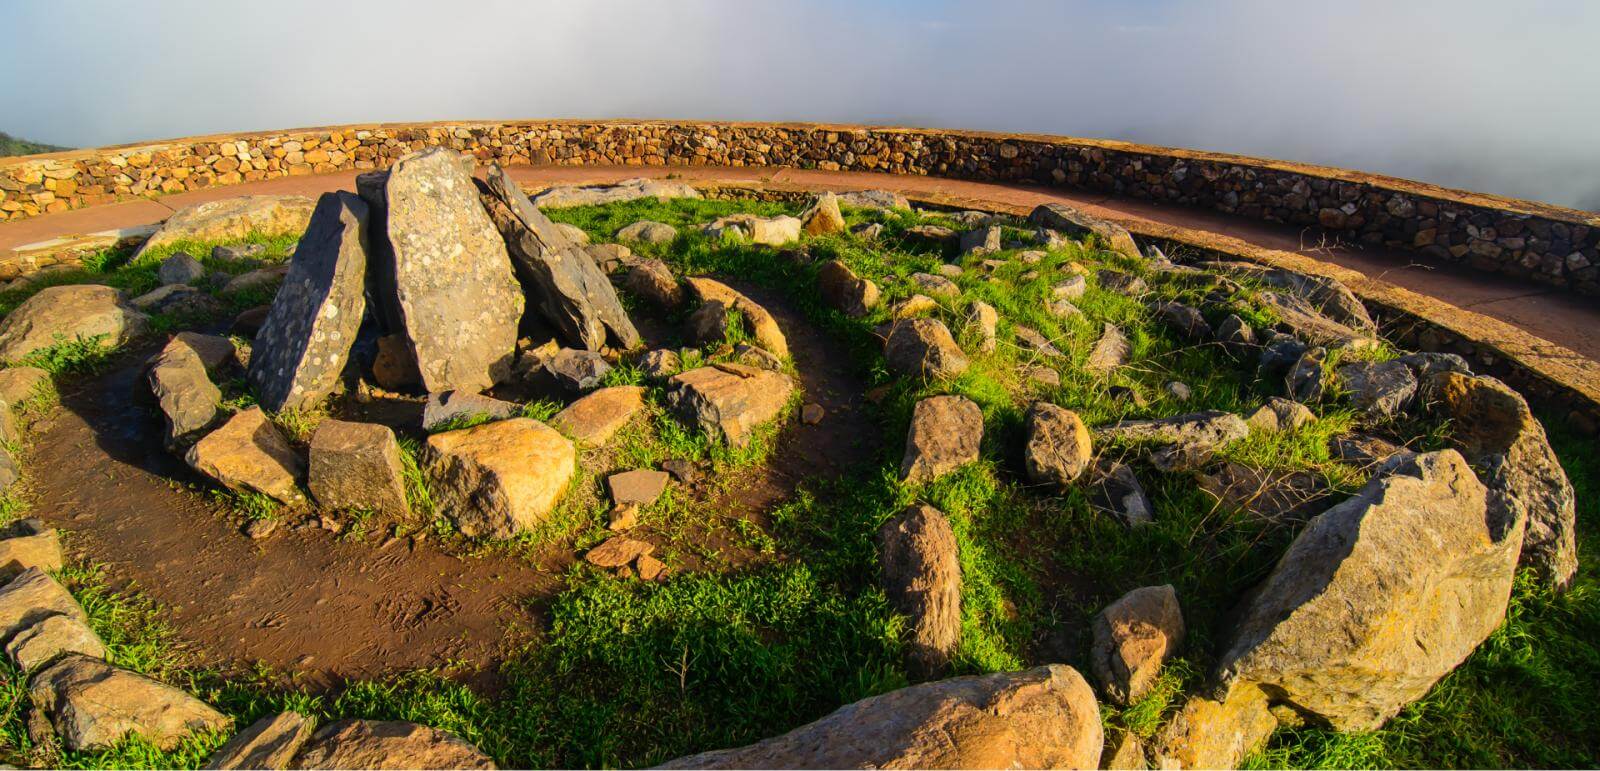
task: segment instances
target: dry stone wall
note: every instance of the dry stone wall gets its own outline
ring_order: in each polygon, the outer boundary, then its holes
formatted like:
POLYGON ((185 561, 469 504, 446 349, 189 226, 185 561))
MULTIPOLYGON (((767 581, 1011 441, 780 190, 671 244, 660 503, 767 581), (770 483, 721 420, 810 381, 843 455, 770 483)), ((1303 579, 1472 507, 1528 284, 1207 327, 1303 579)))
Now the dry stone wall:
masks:
POLYGON ((1600 294, 1600 215, 1357 172, 1236 156, 1076 138, 936 130, 795 124, 748 124, 641 121, 538 121, 534 122, 367 125, 206 137, 0 160, 0 220, 12 220, 114 201, 278 177, 385 168, 407 152, 441 144, 502 164, 678 166, 687 165, 790 167, 940 176, 959 179, 1058 186, 1215 210, 1250 218, 1321 227, 1337 237, 1364 244, 1400 247, 1484 270, 1525 277, 1589 294, 1600 294))

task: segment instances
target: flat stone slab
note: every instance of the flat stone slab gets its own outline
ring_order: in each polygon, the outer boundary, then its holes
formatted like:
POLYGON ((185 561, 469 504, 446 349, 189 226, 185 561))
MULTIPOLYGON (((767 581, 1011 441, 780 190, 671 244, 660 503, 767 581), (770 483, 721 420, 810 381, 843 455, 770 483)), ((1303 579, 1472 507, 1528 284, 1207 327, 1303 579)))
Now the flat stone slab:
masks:
POLYGON ((644 388, 639 386, 616 386, 597 390, 575 401, 554 416, 550 422, 552 426, 578 441, 590 446, 604 446, 643 406, 644 388))
POLYGON ((618 505, 634 504, 640 506, 648 506, 661 496, 671 478, 667 472, 644 469, 637 469, 630 471, 614 474, 607 478, 607 486, 614 503, 618 505))
POLYGON ((205 731, 221 731, 229 727, 232 719, 183 691, 129 671, 119 669, 98 659, 79 655, 70 655, 36 674, 28 685, 34 706, 48 716, 60 741, 69 750, 92 750, 108 747, 123 739, 128 733, 136 733, 159 748, 170 751, 186 738, 205 731))
POLYGON ((713 436, 720 437, 733 446, 744 446, 749 442, 756 428, 781 414, 794 388, 793 380, 786 375, 768 370, 732 365, 697 368, 674 376, 668 380, 668 404, 689 421, 713 436))

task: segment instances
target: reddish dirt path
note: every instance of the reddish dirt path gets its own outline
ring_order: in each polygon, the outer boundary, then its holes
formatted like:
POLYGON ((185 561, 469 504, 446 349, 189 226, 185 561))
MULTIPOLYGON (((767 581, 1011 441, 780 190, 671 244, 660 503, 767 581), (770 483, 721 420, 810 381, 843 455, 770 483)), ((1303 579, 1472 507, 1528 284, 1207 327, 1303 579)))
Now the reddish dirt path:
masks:
MULTIPOLYGON (((1300 253, 1361 272, 1366 275, 1457 306, 1494 316, 1531 334, 1559 344, 1593 360, 1600 361, 1600 302, 1565 291, 1527 281, 1478 272, 1464 266, 1438 264, 1412 252, 1329 242, 1317 230, 1244 219, 1209 211, 1057 189, 872 173, 763 168, 671 167, 540 166, 511 168, 512 176, 527 186, 612 182, 631 177, 659 177, 671 175, 698 182, 766 182, 810 189, 892 189, 912 197, 931 196, 965 201, 976 207, 986 203, 1026 207, 1053 201, 1072 204, 1092 213, 1119 219, 1140 219, 1231 236, 1264 248, 1300 253)), ((177 194, 153 200, 134 201, 41 216, 0 225, 0 254, 18 246, 64 235, 141 225, 161 220, 177 208, 199 202, 250 194, 314 194, 336 189, 353 189, 354 171, 326 175, 284 178, 177 194)))

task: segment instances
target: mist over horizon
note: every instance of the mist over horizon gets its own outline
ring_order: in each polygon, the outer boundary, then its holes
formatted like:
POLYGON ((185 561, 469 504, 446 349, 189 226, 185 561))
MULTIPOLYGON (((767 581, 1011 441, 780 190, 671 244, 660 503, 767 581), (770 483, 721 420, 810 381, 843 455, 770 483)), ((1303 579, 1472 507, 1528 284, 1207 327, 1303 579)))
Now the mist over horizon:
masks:
POLYGON ((37 142, 85 147, 216 133, 364 122, 565 118, 638 118, 842 122, 1040 133, 1106 138, 1333 165, 1600 212, 1599 57, 1592 52, 1600 26, 1600 3, 1573 2, 1353 2, 1326 7, 1253 0, 1205 4, 1158 0, 1099 2, 777 2, 596 0, 584 3, 483 1, 449 12, 421 0, 339 3, 281 0, 270 9, 184 0, 142 5, 95 0, 21 0, 6 6, 14 40, 0 51, 0 66, 14 76, 0 82, 0 131, 37 142))

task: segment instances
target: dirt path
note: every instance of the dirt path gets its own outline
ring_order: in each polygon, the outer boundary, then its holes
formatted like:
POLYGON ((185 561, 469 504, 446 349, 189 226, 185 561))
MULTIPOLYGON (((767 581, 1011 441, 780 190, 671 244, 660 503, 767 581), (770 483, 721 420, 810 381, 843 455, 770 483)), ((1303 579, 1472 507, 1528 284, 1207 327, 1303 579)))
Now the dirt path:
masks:
MULTIPOLYGON (((565 558, 541 570, 521 558, 498 553, 461 558, 431 541, 383 543, 382 533, 363 541, 341 540, 318 527, 284 528, 266 541, 252 542, 204 491, 207 483, 160 447, 159 419, 138 395, 144 393, 143 365, 154 346, 121 357, 109 372, 65 386, 60 409, 37 426, 25 461, 35 497, 31 513, 68 532, 69 549, 78 559, 104 565, 114 587, 133 586, 168 609, 173 628, 208 661, 225 666, 261 663, 275 669, 300 672, 312 685, 462 661, 479 669, 493 662, 511 632, 540 628, 537 608, 558 591, 565 558)), ((711 504, 720 514, 761 519, 772 506, 790 499, 799 481, 849 468, 873 450, 861 438, 875 434, 861 410, 861 388, 844 353, 774 297, 751 290, 774 314, 789 340, 809 398, 823 405, 829 416, 817 427, 793 422, 784 428, 772 461, 711 504)))

